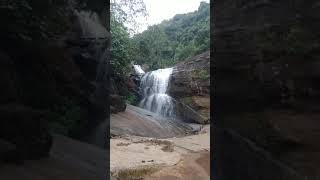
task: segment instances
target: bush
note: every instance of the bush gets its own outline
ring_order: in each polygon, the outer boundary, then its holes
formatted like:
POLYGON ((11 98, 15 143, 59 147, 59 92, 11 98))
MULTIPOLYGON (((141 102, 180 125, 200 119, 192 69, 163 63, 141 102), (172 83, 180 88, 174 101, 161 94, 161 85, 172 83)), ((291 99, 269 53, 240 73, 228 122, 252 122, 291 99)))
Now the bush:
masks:
POLYGON ((138 97, 133 94, 134 93, 129 92, 125 97, 125 101, 129 104, 134 105, 138 104, 138 97))

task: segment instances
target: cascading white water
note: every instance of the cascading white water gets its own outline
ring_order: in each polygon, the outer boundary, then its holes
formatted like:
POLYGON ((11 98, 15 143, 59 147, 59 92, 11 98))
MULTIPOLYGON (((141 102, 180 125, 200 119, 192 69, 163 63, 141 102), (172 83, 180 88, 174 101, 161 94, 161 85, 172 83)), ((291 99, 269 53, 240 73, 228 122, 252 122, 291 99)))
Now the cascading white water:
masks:
POLYGON ((141 80, 140 87, 143 98, 140 103, 139 106, 150 111, 154 112, 159 115, 163 116, 168 117, 174 116, 174 107, 172 102, 172 98, 167 94, 167 89, 171 73, 172 73, 173 69, 174 68, 167 68, 165 69, 157 69, 159 70, 149 72, 144 75, 141 80))
POLYGON ((145 73, 141 67, 140 65, 133 65, 135 73, 138 75, 142 75, 145 74, 145 73))

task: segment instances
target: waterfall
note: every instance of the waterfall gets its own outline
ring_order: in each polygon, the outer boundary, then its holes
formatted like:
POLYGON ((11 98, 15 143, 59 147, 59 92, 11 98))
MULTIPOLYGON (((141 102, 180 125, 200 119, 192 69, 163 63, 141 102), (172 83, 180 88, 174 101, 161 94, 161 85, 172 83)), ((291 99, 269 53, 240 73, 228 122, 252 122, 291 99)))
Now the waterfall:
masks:
POLYGON ((141 67, 140 65, 133 65, 135 73, 138 75, 142 75, 145 74, 145 73, 141 67))
POLYGON ((157 114, 165 117, 169 117, 174 116, 174 107, 172 99, 167 93, 167 89, 171 74, 173 70, 173 68, 168 68, 164 69, 160 69, 146 73, 141 79, 140 88, 143 99, 141 101, 139 105, 141 107, 157 114))

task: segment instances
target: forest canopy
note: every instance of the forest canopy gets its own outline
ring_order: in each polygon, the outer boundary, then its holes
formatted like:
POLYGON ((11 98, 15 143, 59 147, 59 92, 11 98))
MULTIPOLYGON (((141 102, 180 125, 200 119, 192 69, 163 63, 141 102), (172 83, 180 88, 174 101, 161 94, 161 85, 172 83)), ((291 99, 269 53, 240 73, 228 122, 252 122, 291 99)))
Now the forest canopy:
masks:
MULTIPOLYGON (((147 27, 148 29, 139 34, 130 37, 129 29, 124 26, 124 22, 119 22, 118 18, 113 16, 111 22, 112 46, 112 53, 113 59, 111 64, 114 68, 117 74, 125 74, 132 63, 143 65, 149 69, 147 70, 153 70, 172 66, 185 59, 209 50, 210 46, 210 4, 202 1, 196 11, 184 14, 178 14, 169 20, 165 20, 159 24, 147 27)), ((143 5, 139 5, 139 7, 145 7, 143 5)), ((142 8, 137 9, 146 11, 142 8)))

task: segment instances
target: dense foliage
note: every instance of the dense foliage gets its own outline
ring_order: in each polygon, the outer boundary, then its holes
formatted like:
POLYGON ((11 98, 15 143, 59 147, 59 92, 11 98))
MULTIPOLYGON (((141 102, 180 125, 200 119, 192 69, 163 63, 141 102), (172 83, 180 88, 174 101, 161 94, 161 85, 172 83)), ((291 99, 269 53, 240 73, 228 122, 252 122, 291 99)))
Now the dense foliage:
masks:
POLYGON ((145 4, 143 0, 111 0, 111 14, 115 20, 116 21, 120 23, 126 24, 128 29, 127 30, 131 33, 135 33, 138 28, 140 24, 136 19, 138 17, 147 16, 147 13, 145 4))
POLYGON ((132 39, 135 49, 132 55, 132 59, 135 63, 148 65, 151 70, 171 66, 187 58, 203 52, 209 50, 210 46, 210 5, 202 1, 197 11, 185 14, 179 14, 175 16, 170 20, 166 20, 159 24, 148 27, 148 29, 140 34, 135 35, 132 39))
POLYGON ((132 47, 130 39, 129 34, 126 27, 120 22, 116 21, 115 17, 113 15, 110 20, 112 39, 111 50, 112 54, 112 58, 110 62, 110 64, 112 68, 112 74, 122 76, 126 74, 129 70, 130 66, 129 67, 130 61, 130 56, 132 47))
POLYGON ((145 4, 144 4, 143 0, 111 0, 111 14, 110 23, 111 29, 110 29, 112 37, 112 42, 111 46, 112 58, 110 62, 111 66, 112 74, 114 76, 124 76, 129 71, 131 59, 133 46, 132 42, 130 38, 130 32, 136 31, 125 26, 125 24, 130 25, 133 27, 137 27, 137 23, 134 19, 138 16, 145 16, 146 14, 145 4))
MULTIPOLYGON (((150 70, 172 66, 178 62, 210 49, 210 5, 202 1, 197 11, 185 14, 179 14, 175 16, 170 20, 166 20, 159 24, 151 26, 145 31, 130 38, 129 35, 129 29, 124 27, 125 20, 129 15, 127 14, 122 14, 123 12, 118 10, 118 6, 110 6, 115 9, 110 12, 114 12, 111 22, 112 44, 112 52, 113 58, 112 63, 115 71, 121 74, 125 74, 128 70, 131 61, 135 62, 136 64, 147 65, 150 70)), ((143 10, 144 5, 140 5, 136 8, 138 13, 143 10)))

